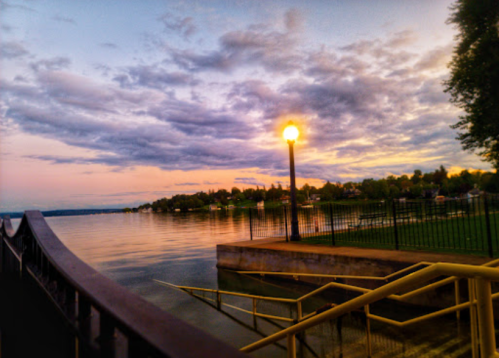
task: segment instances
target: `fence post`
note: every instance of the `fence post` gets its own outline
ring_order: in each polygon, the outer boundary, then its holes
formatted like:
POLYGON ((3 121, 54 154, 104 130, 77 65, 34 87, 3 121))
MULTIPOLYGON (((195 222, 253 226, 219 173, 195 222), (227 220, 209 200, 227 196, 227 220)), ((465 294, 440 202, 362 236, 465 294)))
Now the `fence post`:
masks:
POLYGON ((333 221, 333 208, 332 203, 329 203, 329 210, 330 216, 331 228, 332 242, 332 246, 335 246, 334 226, 333 221))
POLYGON ((253 236, 252 219, 251 208, 249 208, 249 218, 250 234, 250 240, 253 240, 253 236))
POLYGON ((287 210, 285 204, 283 207, 284 211, 285 225, 286 238, 286 242, 289 242, 288 233, 287 215, 287 210))
POLYGON ((392 200, 392 210, 393 216, 394 230, 395 242, 395 246, 396 250, 399 250, 399 248, 398 232, 397 228, 396 211, 396 207, 395 200, 392 200))
POLYGON ((486 224, 487 236, 488 247, 489 257, 493 258, 493 252, 492 239, 491 228, 489 212, 488 202, 487 198, 487 194, 484 194, 483 198, 484 198, 485 219, 486 224))

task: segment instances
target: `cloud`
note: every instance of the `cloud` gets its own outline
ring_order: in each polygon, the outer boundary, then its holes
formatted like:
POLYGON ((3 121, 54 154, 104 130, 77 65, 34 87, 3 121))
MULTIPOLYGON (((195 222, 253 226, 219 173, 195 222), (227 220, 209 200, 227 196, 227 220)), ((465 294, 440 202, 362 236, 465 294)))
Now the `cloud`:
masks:
POLYGON ((300 68, 300 57, 293 52, 297 44, 297 40, 293 32, 299 24, 297 11, 290 11, 285 17, 287 31, 281 32, 264 27, 249 26, 245 31, 230 31, 219 37, 219 50, 200 53, 190 50, 169 49, 171 60, 182 69, 195 72, 206 70, 228 72, 240 67, 251 66, 260 66, 268 72, 288 74, 300 68))
POLYGON ((30 65, 35 72, 42 71, 40 70, 49 71, 56 71, 68 68, 71 64, 71 60, 66 57, 55 57, 55 58, 40 60, 31 63, 30 65))
POLYGON ((183 37, 187 39, 189 38, 197 32, 197 28, 194 23, 193 17, 185 17, 183 18, 175 16, 170 13, 166 13, 157 19, 165 26, 165 30, 175 32, 179 34, 183 37))
POLYGON ((426 54, 416 63, 415 68, 418 70, 424 70, 445 69, 447 64, 450 62, 452 54, 453 49, 453 45, 451 44, 445 46, 440 46, 432 50, 426 54))
POLYGON ((303 21, 304 21, 302 13, 299 10, 295 9, 291 9, 286 12, 285 17, 285 25, 287 30, 290 31, 296 31, 302 29, 303 25, 303 21))
MULTIPOLYGON (((449 106, 447 95, 442 92, 441 82, 445 77, 433 70, 440 69, 447 50, 438 47, 421 54, 407 52, 403 49, 417 39, 412 31, 397 32, 385 39, 363 39, 339 48, 304 46, 300 39, 301 14, 292 9, 275 24, 256 24, 223 33, 218 39, 218 45, 210 51, 172 47, 172 43, 157 42, 152 44, 168 56, 164 61, 141 59, 119 68, 107 65, 99 67, 111 80, 93 78, 79 74, 70 68, 71 59, 63 57, 32 60, 26 73, 20 71, 13 81, 2 80, 2 128, 57 140, 71 146, 91 150, 91 154, 74 157, 42 153, 28 157, 56 164, 104 164, 115 170, 144 165, 168 170, 241 169, 256 168, 257 174, 287 178, 289 174, 288 157, 277 132, 286 115, 297 115, 303 131, 296 148, 297 174, 301 177, 336 181, 346 177, 384 176, 387 171, 397 172, 410 169, 417 163, 432 165, 443 158, 454 158, 460 149, 449 126, 459 114, 449 106), (233 76, 221 76, 231 71, 239 71, 233 76)), ((250 185, 264 185, 263 181, 250 177, 238 177, 235 183, 250 185)), ((171 23, 169 31, 186 31, 187 25, 171 23)), ((23 46, 21 51, 15 56, 27 56, 29 52, 23 46)), ((178 183, 179 186, 199 183, 178 183)), ((204 185, 219 185, 205 181, 204 185)))
POLYGON ((129 87, 139 86, 157 89, 164 89, 173 86, 180 86, 195 85, 199 83, 199 81, 195 80, 192 75, 178 71, 170 72, 158 66, 135 66, 127 68, 126 72, 115 76, 113 80, 119 83, 121 87, 125 88, 129 87))
POLYGON ((234 183, 237 184, 241 184, 259 186, 265 186, 265 183, 252 177, 242 177, 240 178, 235 178, 234 183))
POLYGON ((111 49, 116 49, 119 47, 115 44, 110 42, 106 42, 104 43, 100 43, 99 45, 104 48, 111 49))
POLYGON ((184 183, 179 183, 173 184, 176 186, 197 186, 201 185, 198 183, 186 182, 184 183))
POLYGON ((404 47, 412 44, 417 41, 418 38, 417 33, 412 30, 407 29, 396 33, 391 36, 386 43, 386 46, 393 48, 404 47))
POLYGON ((20 10, 33 13, 33 12, 37 12, 32 8, 24 5, 14 4, 7 3, 6 1, 1 1, 0 4, 0 9, 3 10, 9 10, 13 9, 20 10))
POLYGON ((21 43, 17 42, 3 42, 1 45, 1 57, 4 59, 14 59, 18 58, 23 57, 29 54, 29 52, 21 43))
POLYGON ((74 25, 76 25, 76 21, 74 19, 67 17, 65 17, 60 15, 56 15, 52 17, 52 19, 58 22, 68 23, 74 25))

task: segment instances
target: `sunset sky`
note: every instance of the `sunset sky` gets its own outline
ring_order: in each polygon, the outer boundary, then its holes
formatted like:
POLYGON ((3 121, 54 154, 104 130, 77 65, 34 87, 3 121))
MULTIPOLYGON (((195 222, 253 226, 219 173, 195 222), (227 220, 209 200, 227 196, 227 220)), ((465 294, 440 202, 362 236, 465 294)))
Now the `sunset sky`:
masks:
POLYGON ((281 135, 284 124, 292 118, 302 131, 295 148, 297 183, 321 186, 326 180, 342 182, 412 173, 415 168, 430 172, 442 164, 453 172, 463 168, 491 170, 475 155, 463 152, 450 125, 456 122, 459 111, 449 103, 449 96, 443 92, 442 82, 448 75, 447 64, 451 58, 456 30, 446 23, 452 1, 394 1, 278 1, 268 0, 238 1, 16 1, 1 1, 0 112, 0 211, 9 211, 133 206, 170 195, 213 189, 289 183, 288 148, 281 135))

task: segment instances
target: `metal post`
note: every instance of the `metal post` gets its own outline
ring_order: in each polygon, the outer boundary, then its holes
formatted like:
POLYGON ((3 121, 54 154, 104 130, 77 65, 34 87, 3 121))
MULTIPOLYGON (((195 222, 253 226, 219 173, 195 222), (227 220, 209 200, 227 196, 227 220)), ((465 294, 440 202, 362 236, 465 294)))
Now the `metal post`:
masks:
POLYGON ((251 208, 247 209, 249 210, 249 218, 250 234, 250 240, 253 240, 253 236, 252 219, 251 208))
POLYGON ((301 301, 297 301, 297 321, 300 321, 301 320, 303 315, 302 310, 302 303, 301 301))
POLYGON ((331 230, 332 246, 335 246, 334 226, 333 219, 333 207, 331 203, 329 203, 330 220, 331 224, 331 230))
POLYGON ((493 254, 492 237, 491 228, 488 203, 487 197, 487 193, 483 196, 484 200, 485 217, 486 227, 487 237, 488 249, 489 257, 493 258, 493 254))
POLYGON ((363 308, 365 309, 366 321, 366 354, 368 358, 372 358, 372 344, 371 335, 370 322, 369 313, 370 315, 369 305, 367 305, 363 308))
POLYGON ((289 147, 290 167, 290 188, 291 210, 292 217, 291 224, 291 234, 290 241, 300 241, 300 237, 298 223, 297 213, 296 190, 295 175, 294 156, 293 147, 294 141, 288 140, 289 147))
POLYGON ((472 358, 478 358, 478 348, 477 335, 476 312, 475 287, 474 283, 476 282, 472 279, 468 279, 468 287, 470 307, 470 318, 471 342, 472 358))
POLYGON ((397 231, 396 209, 396 207, 395 200, 393 200, 392 203, 393 220, 394 226, 395 245, 396 250, 399 250, 398 229, 397 231))
POLYGON ((490 281, 480 278, 476 278, 475 282, 477 290, 477 303, 480 344, 480 352, 482 357, 492 357, 496 356, 496 345, 494 323, 492 304, 491 287, 490 281))
POLYGON ((99 332, 100 331, 98 339, 100 345, 102 357, 115 357, 115 323, 111 316, 103 312, 100 312, 99 332))
MULTIPOLYGON (((454 281, 455 289, 455 302, 456 306, 460 304, 460 294, 459 283, 459 279, 456 279, 455 283, 454 281)), ((456 311, 456 316, 457 320, 460 320, 460 310, 456 311)))
POLYGON ((295 335, 293 334, 288 334, 287 337, 287 357, 290 358, 296 358, 296 346, 295 335))

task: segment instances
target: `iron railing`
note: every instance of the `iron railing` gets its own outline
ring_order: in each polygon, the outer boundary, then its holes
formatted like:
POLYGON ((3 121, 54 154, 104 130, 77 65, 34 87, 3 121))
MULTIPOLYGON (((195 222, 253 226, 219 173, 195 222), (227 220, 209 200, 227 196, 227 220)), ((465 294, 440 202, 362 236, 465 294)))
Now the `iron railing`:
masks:
MULTIPOLYGON (((499 196, 488 195, 480 197, 439 201, 432 200, 420 201, 399 201, 358 204, 342 204, 332 203, 298 208, 299 229, 302 241, 334 245, 370 247, 392 249, 422 249, 463 253, 470 253, 492 257, 499 255, 499 196)), ((288 240, 291 219, 290 208, 284 206, 272 209, 250 209, 250 228, 251 238, 261 238, 284 237, 288 240)))
MULTIPOLYGON (((86 264, 67 249, 52 231, 39 211, 26 211, 16 232, 14 232, 9 217, 4 218, 0 231, 0 266, 2 277, 8 276, 24 282, 33 283, 45 293, 61 315, 72 333, 71 339, 75 348, 68 356, 87 357, 200 357, 205 356, 228 357, 242 357, 246 356, 235 349, 175 317, 102 275, 86 264)), ((30 344, 28 336, 25 344, 30 344)))

